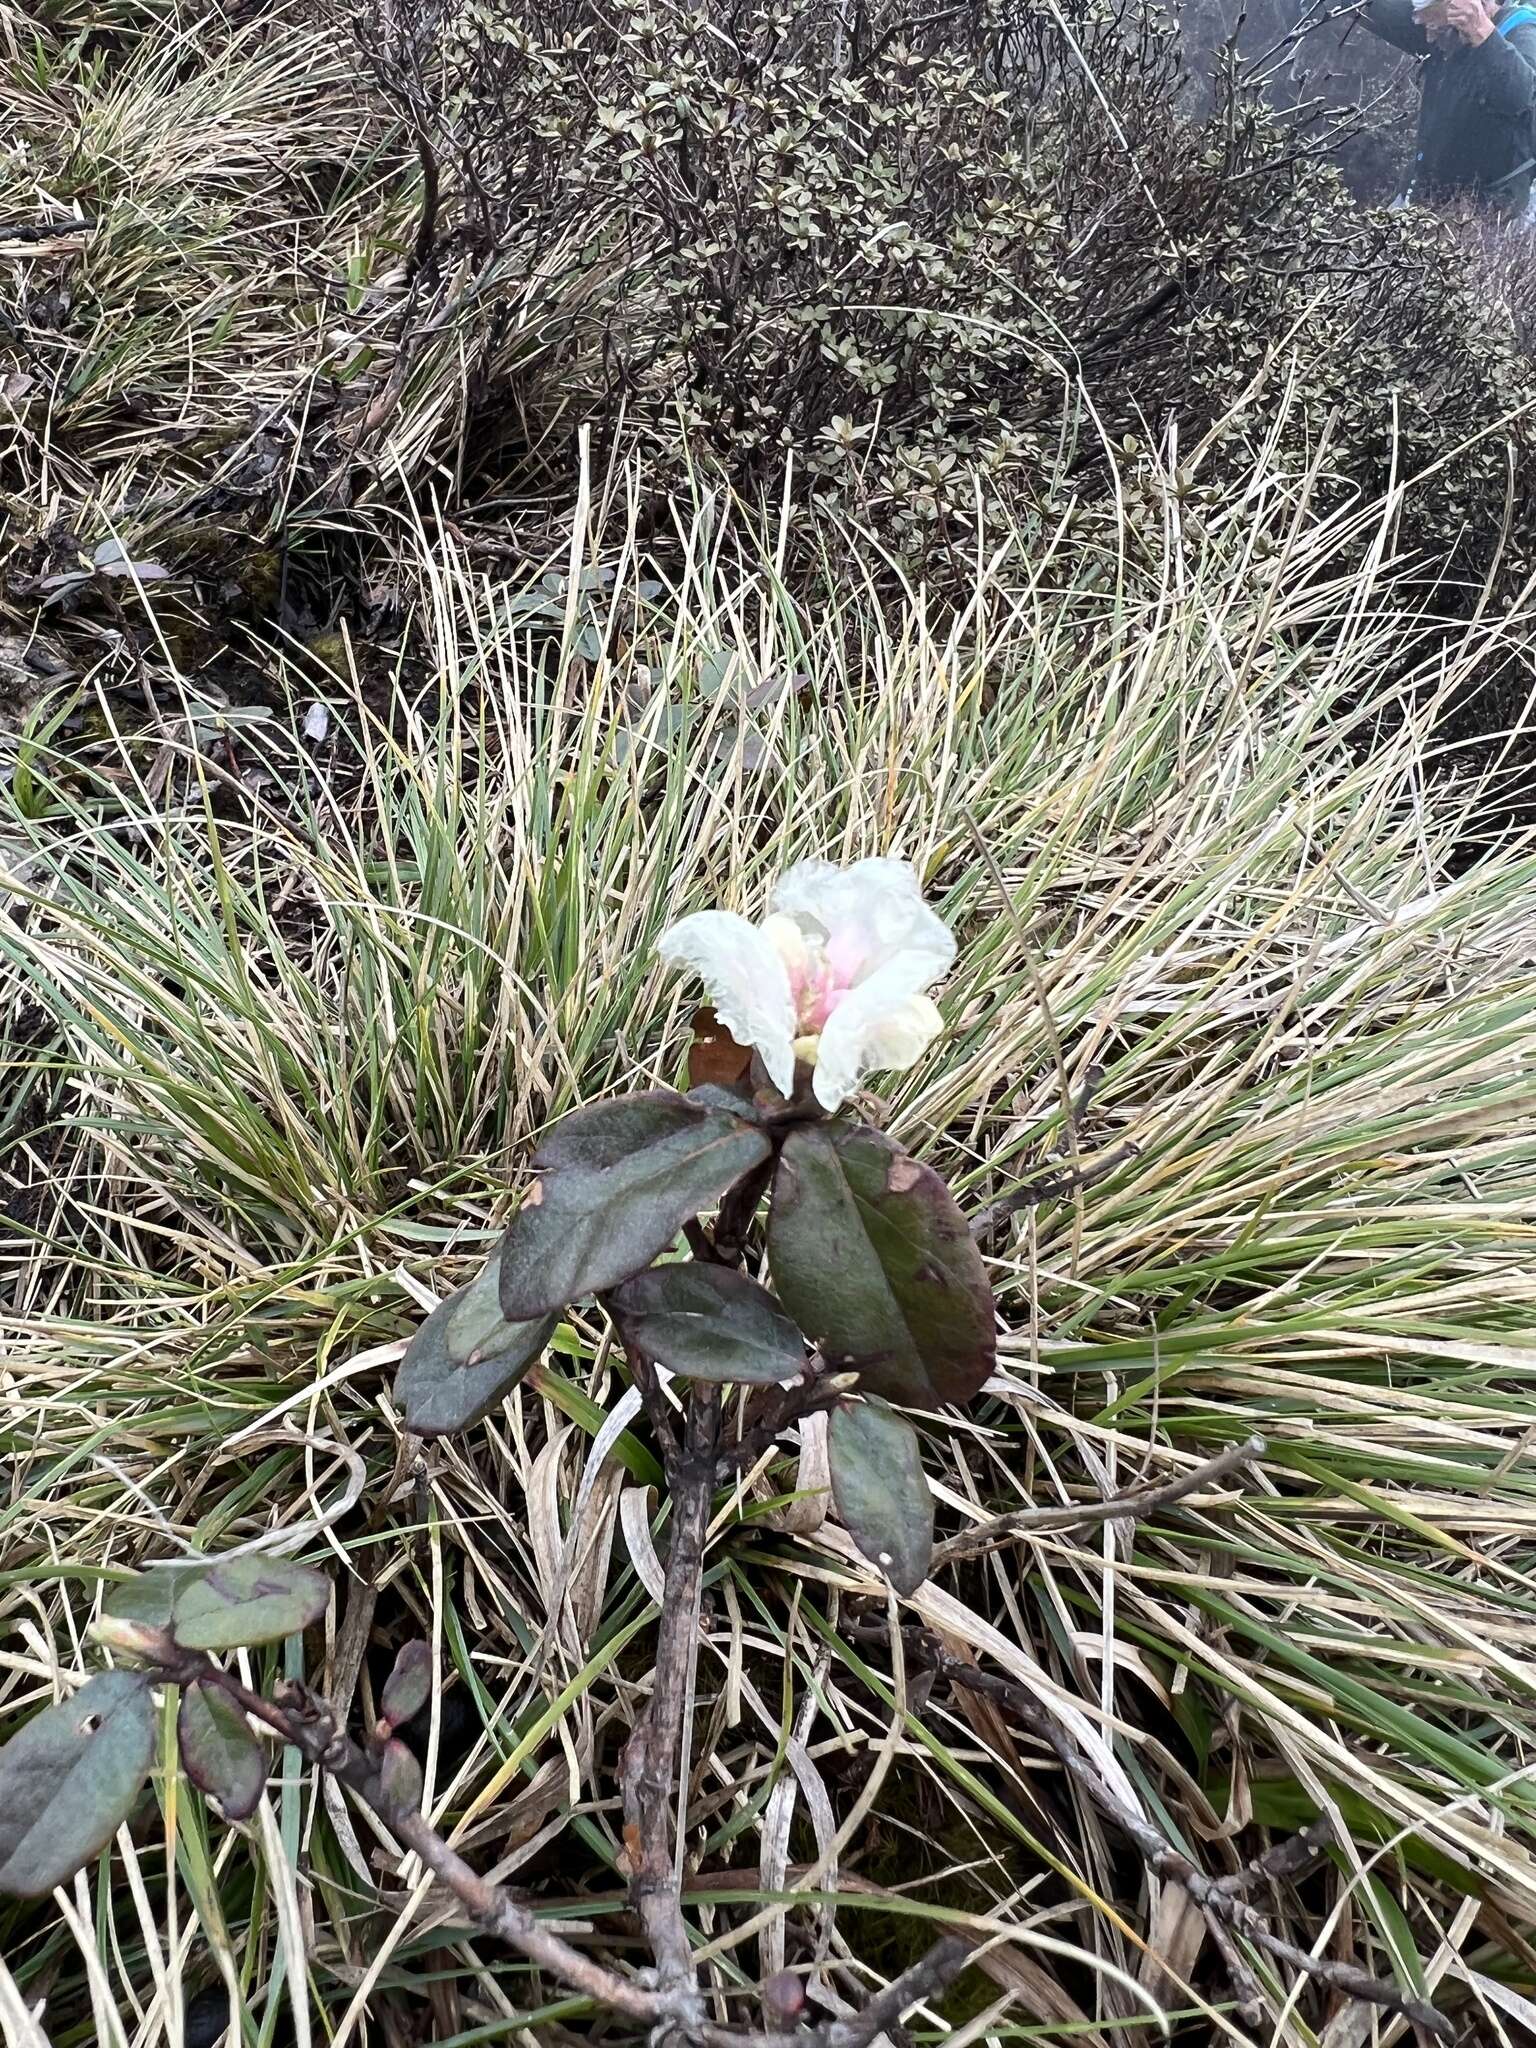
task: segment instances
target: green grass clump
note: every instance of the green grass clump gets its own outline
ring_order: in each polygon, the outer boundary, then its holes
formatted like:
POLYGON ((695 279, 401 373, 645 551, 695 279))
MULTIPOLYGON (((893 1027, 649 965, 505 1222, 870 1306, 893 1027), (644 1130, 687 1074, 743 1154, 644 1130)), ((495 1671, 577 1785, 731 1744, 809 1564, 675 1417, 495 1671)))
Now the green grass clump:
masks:
MULTIPOLYGON (((1474 849, 1486 787, 1430 763, 1438 718, 1483 645, 1414 638, 1388 548, 1363 511, 1323 526, 1266 485, 1192 538, 1170 516, 1159 562, 997 536, 963 615, 881 597, 850 547, 837 603, 808 611, 783 589, 746 513, 695 520, 664 589, 621 547, 568 599, 484 577, 442 531, 403 544, 412 600, 394 652, 362 644, 338 675, 274 648, 270 713, 221 723, 188 693, 129 730, 106 695, 84 720, 35 719, 0 813, 9 908, 0 930, 4 1547, 6 1717, 48 1697, 55 1666, 76 1667, 102 1583, 145 1558, 279 1528, 337 1578, 336 1624, 311 1647, 310 1673, 356 1712, 394 1641, 423 1630, 454 1675, 428 1749, 428 1805, 480 1861, 628 1955, 612 1767, 649 1675, 654 1459, 634 1435, 594 1470, 591 1445, 621 1387, 617 1362, 582 1316, 523 1390, 467 1439, 424 1450, 402 1436, 389 1385, 407 1332, 484 1252, 527 1144, 550 1117, 604 1089, 679 1078, 690 1000, 656 970, 652 941, 667 919, 715 901, 753 908, 792 859, 894 850, 915 860, 962 941, 941 1044, 889 1104, 891 1122, 981 1209, 1076 1160, 1086 1185, 1021 1208, 993 1245, 1006 1368, 959 1433, 927 1432, 943 1537, 1027 1501, 1070 1501, 1188 1464, 1257 1429, 1270 1445, 1256 1476, 1127 1528, 1038 1535, 941 1571, 915 1612, 1045 1698, 1065 1699, 1151 1815, 1216 1871, 1324 1811, 1338 1830, 1323 1872, 1264 1901, 1291 1939, 1347 1952, 1497 2032, 1500 1984, 1532 1990, 1523 1927, 1536 1911, 1530 1670, 1536 1051, 1531 845, 1474 849)), ((944 2008, 993 2039, 1153 2039, 1152 1997, 1184 2041, 1241 2040, 1221 1961, 1041 1751, 908 1672, 850 1543, 779 1467, 720 1504, 694 1745, 691 1910, 727 1990, 787 1958, 854 1997, 900 1968, 901 1926, 955 1917, 988 1936, 992 1996, 944 2008)), ((22 1997, 46 1999, 51 2038, 177 2043, 192 1992, 218 1978, 238 1988, 252 2038, 350 2039, 375 2022, 481 2041, 588 2017, 458 1925, 392 1847, 286 1756, 253 1823, 229 1829, 171 1777, 65 1912, 7 1907, 0 1938, 22 1997)), ((1325 2015, 1259 1959, 1276 2041, 1318 2042, 1325 2015)))

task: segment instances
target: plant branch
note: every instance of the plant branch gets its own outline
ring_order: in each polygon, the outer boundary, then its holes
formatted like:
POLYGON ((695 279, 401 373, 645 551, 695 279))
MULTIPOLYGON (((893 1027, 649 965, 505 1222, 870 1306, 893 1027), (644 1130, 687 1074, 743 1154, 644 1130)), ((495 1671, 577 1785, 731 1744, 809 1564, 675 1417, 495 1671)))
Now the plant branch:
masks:
MULTIPOLYGON (((1316 1956, 1274 1933, 1258 1909, 1244 1897, 1241 1887, 1257 1877, 1288 1873, 1317 1851, 1320 1842, 1314 1828, 1307 1830, 1307 1857, 1283 1844, 1233 1879, 1213 1879, 1107 1788, 1099 1768, 1079 1750, 1064 1728, 1024 1687, 980 1671, 948 1650, 936 1637, 922 1631, 908 1633, 918 1654, 949 1682, 999 1702, 1048 1747, 1092 1804, 1135 1844, 1150 1870, 1183 1889, 1223 1937, 1235 1931, 1269 1956, 1329 1990, 1400 2015, 1437 2038, 1450 2039, 1455 2031, 1436 2007, 1348 1963, 1316 1956)), ((1239 1996, 1250 1995, 1240 1983, 1239 1996)))
MULTIPOLYGON (((269 1701, 203 1652, 182 1648, 166 1631, 143 1627, 135 1648, 153 1682, 217 1687, 235 1706, 351 1790, 457 1899, 476 1924, 594 2003, 661 2033, 713 2048, 866 2048, 912 2005, 944 1988, 963 1966, 969 1951, 964 1940, 947 1935, 860 2011, 794 2034, 735 2030, 708 2023, 696 1986, 671 1858, 664 1851, 663 1915, 646 1912, 648 1932, 656 1923, 657 1983, 622 1977, 565 1941, 499 1885, 482 1878, 420 1812, 385 1793, 377 1763, 345 1732, 332 1705, 301 1684, 287 1683, 269 1701), (663 1957, 672 1955, 679 1934, 684 1975, 682 1985, 666 1983, 663 1957)), ((679 1731, 692 1696, 693 1645, 703 1541, 713 1486, 714 1399, 706 1398, 690 1416, 690 1449, 698 1453, 704 1484, 687 1488, 688 1520, 680 1512, 667 1584, 686 1594, 693 1579, 690 1630, 663 1627, 663 1652, 648 1715, 664 1733, 653 1757, 668 1774, 676 1760, 679 1731)), ((670 1837, 670 1775, 660 1786, 663 1845, 670 1837)))
POLYGON ((786 1388, 773 1390, 740 1439, 721 1447, 716 1476, 721 1482, 750 1467, 789 1426, 834 1405, 857 1376, 833 1373, 817 1361, 803 1379, 786 1388))
POLYGON ((420 1810, 399 1805, 384 1794, 375 1764, 341 1728, 330 1705, 300 1685, 288 1685, 270 1702, 200 1652, 182 1650, 166 1638, 155 1676, 182 1685, 198 1682, 218 1687, 243 1710, 293 1746, 312 1764, 328 1770, 378 1814, 398 1840, 448 1887, 476 1923, 576 1991, 631 2019, 653 2025, 676 2017, 676 2004, 667 1994, 618 1975, 569 1945, 501 1887, 484 1879, 441 1837, 420 1810))
POLYGON ((718 1255, 711 1234, 697 1218, 690 1218, 683 1226, 684 1237, 695 1259, 705 1264, 719 1264, 723 1262, 718 1255))
MULTIPOLYGON (((682 1448, 672 1411, 662 1390, 653 1360, 633 1343, 625 1345, 625 1351, 635 1383, 641 1394, 647 1416, 661 1452, 669 1486, 675 1485, 682 1458, 682 1448)), ((619 1327, 616 1315, 605 1299, 603 1304, 616 1331, 619 1327)))
POLYGON ((777 1155, 775 1152, 722 1199, 713 1235, 714 1257, 721 1263, 735 1268, 740 1265, 746 1246, 748 1234, 775 1169, 777 1155))
MULTIPOLYGON (((765 2034, 751 2037, 753 2048, 866 2048, 882 2034, 892 2033, 907 2009, 942 1992, 967 1964, 971 1945, 956 1935, 945 1935, 861 2010, 841 2017, 818 2028, 789 2033, 765 2034)), ((709 2027, 702 2037, 710 2048, 736 2048, 742 2037, 709 2027)))
POLYGON ((1213 1485, 1258 1461, 1268 1449, 1264 1437, 1255 1434, 1172 1480, 1130 1490, 1102 1501, 1051 1507, 1031 1507, 1004 1514, 946 1541, 935 1549, 932 1568, 974 1557, 1019 1537, 1095 1525, 1123 1519, 1141 1519, 1213 1485))
POLYGON ((972 1237, 984 1245, 1002 1223, 1018 1212, 1091 1187, 1108 1178, 1121 1167, 1139 1156, 1139 1146, 1124 1140, 1097 1153, 1060 1166, 1054 1165, 1037 1169, 1010 1194, 978 1213, 971 1225, 972 1237))
POLYGON ((1294 1836, 1288 1837, 1253 1859, 1238 1871, 1215 1881, 1218 1890, 1234 1892, 1245 1891, 1254 1884, 1294 1878, 1308 1869, 1321 1858, 1334 1834, 1333 1822, 1325 1815, 1309 1824, 1294 1836))
POLYGON ((668 1554, 655 1675, 649 1703, 624 1749, 620 1772, 630 1892, 656 1960, 658 1986, 688 2033, 697 2033, 701 2018, 690 1940, 680 1901, 678 1871, 685 1820, 686 1784, 678 1782, 683 1733, 692 1717, 704 1548, 715 1487, 720 1393, 712 1383, 696 1383, 690 1391, 685 1441, 674 1484, 671 1546, 668 1554))
POLYGON ((969 1944, 954 1935, 942 1937, 920 1958, 860 2011, 834 2022, 811 2037, 815 2048, 865 2048, 880 2034, 894 2028, 909 2007, 942 1991, 964 1967, 969 1955, 969 1944))

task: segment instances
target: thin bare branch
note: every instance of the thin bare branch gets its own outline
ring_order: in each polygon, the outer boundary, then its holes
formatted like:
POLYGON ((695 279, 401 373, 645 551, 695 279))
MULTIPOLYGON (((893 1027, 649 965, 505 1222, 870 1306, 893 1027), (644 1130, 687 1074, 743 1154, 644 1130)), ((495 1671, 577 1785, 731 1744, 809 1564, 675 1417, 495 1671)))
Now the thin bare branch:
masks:
POLYGON ((307 1761, 330 1772, 378 1814, 398 1840, 449 1888, 475 1922, 575 1990, 630 2018, 652 2025, 669 2020, 677 2009, 667 1994, 616 1974, 568 1944, 501 1887, 482 1878, 433 1827, 420 1811, 403 1807, 384 1795, 375 1764, 339 1725, 330 1705, 302 1686, 288 1685, 271 1701, 256 1693, 201 1652, 183 1651, 168 1641, 156 1675, 183 1686, 195 1680, 219 1687, 247 1713, 299 1750, 307 1761))
POLYGON ((707 1382, 690 1389, 685 1440, 672 1495, 673 1520, 653 1689, 647 1707, 624 1749, 620 1773, 624 1810, 624 1842, 631 1894, 656 1960, 658 1985, 685 2033, 695 2036, 702 2021, 689 1935, 681 1907, 679 1877, 687 1786, 679 1782, 684 1733, 692 1718, 704 1549, 716 1479, 720 1390, 707 1382))
POLYGON ((1042 1533, 1099 1525, 1112 1521, 1141 1519, 1190 1497, 1259 1461, 1268 1449, 1264 1438, 1255 1434, 1170 1481, 1142 1487, 1099 1501, 1053 1507, 1034 1507, 1017 1510, 983 1523, 936 1547, 933 1568, 980 1555, 1010 1541, 1042 1533))
MULTIPOLYGON (((1060 1723, 1023 1686, 983 1672, 947 1650, 937 1637, 914 1631, 914 1648, 951 1683, 997 1701, 1049 1748, 1091 1803, 1132 1841, 1155 1874, 1180 1886, 1211 1921, 1241 1936, 1275 1960, 1325 1988, 1400 2015, 1439 2039, 1451 2039, 1455 2030, 1436 2007, 1344 1961, 1319 1957, 1276 1935, 1258 1909, 1228 1880, 1213 1879, 1106 1787, 1100 1768, 1080 1751, 1060 1723)), ((1315 1835, 1308 1842, 1309 1855, 1317 1845, 1315 1835)), ((1267 1871, 1272 1874, 1277 1858, 1270 1858, 1267 1871)))

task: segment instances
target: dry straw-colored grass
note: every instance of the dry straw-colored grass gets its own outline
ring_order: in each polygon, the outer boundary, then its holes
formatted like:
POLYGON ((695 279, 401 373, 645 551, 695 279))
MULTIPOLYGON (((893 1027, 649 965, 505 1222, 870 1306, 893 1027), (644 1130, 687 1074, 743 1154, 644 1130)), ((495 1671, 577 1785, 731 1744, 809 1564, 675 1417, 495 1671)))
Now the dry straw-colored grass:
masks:
MULTIPOLYGON (((692 520, 668 589, 642 600, 633 549, 611 551, 612 591, 538 615, 436 533, 404 544, 415 608, 392 692, 371 649, 337 677, 274 654, 283 711, 220 729, 166 686, 152 731, 25 741, 0 831, 13 897, 0 931, 0 1156, 10 1193, 0 1300, 6 1447, 4 1712, 19 1716, 80 1667, 101 1582, 146 1557, 272 1535, 334 1570, 337 1606, 309 1673, 358 1710, 387 1643, 425 1630, 454 1678, 428 1744, 428 1805, 475 1856, 629 1960, 612 1769, 649 1676, 660 1505, 649 1445, 605 1426, 626 1383, 595 1322, 573 1316, 546 1366, 468 1438, 425 1450, 402 1437, 388 1388, 408 1330, 482 1255, 528 1140, 553 1115, 614 1085, 677 1078, 688 1004, 650 955, 667 918, 720 899, 751 908, 792 858, 895 850, 914 859, 963 940, 943 1044, 890 1104, 890 1121, 980 1207, 1080 1155, 1093 1184, 1025 1209, 996 1249, 1006 1369, 963 1423, 926 1426, 944 1536, 1025 1502, 1071 1501, 1180 1469, 1257 1428, 1270 1446, 1256 1475, 1131 1527, 1039 1534, 944 1568, 911 1608, 1063 1713, 1106 1776, 1213 1871, 1324 1812, 1338 1832, 1323 1873, 1264 1902, 1291 1937, 1431 1992, 1479 2042, 1514 2042, 1532 1984, 1531 1597, 1536 856, 1524 841, 1464 861, 1487 792, 1425 769, 1439 708, 1484 649, 1414 641, 1382 517, 1373 568, 1353 572, 1372 520, 1308 521, 1304 492, 1260 471, 1246 502, 1192 530, 1170 496, 1165 527, 1104 560, 999 532, 968 615, 942 623, 863 584, 852 547, 842 602, 807 615, 727 507, 692 520), (329 706, 324 741, 297 736, 314 698, 329 706)), ((725 2010, 785 1958, 835 2001, 887 1981, 940 1919, 981 1936, 984 1960, 920 2036, 1107 2044, 1162 2037, 1285 2044, 1402 2042, 1402 2024, 1266 1975, 1267 2020, 1244 2029, 1203 1931, 1027 1737, 907 1668, 881 1592, 826 1507, 782 1461, 718 1505, 692 1766, 689 1904, 725 2010)), ((551 2039, 593 2023, 583 2007, 473 1938, 366 1819, 287 1757, 250 1825, 226 1828, 171 1774, 105 1866, 53 1906, 0 1917, 6 1964, 57 2042, 178 2043, 189 1998, 219 1977, 237 1989, 258 2040, 551 2039)))

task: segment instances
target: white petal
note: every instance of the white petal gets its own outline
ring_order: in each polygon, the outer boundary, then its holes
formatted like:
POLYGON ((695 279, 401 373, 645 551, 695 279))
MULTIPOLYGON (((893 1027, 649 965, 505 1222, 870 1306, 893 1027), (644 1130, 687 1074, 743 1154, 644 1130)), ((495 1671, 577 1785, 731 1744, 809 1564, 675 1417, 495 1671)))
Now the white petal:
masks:
POLYGON ((917 1062, 943 1030, 944 1022, 937 1005, 925 994, 919 993, 908 998, 897 1008, 876 1019, 864 1039, 863 1064, 866 1072, 904 1072, 917 1062))
POLYGON ((668 964, 691 970, 699 976, 722 1024, 739 1043, 756 1048, 774 1085, 786 1096, 793 1086, 795 1015, 787 971, 781 954, 759 928, 735 913, 712 911, 690 915, 662 932, 657 951, 668 964))
POLYGON ((816 936, 824 937, 840 978, 861 979, 902 953, 921 955, 926 965, 910 987, 922 988, 943 977, 953 963, 957 946, 949 929, 925 903, 916 874, 908 862, 886 858, 868 858, 842 870, 825 861, 806 861, 788 870, 778 883, 772 900, 774 910, 792 916, 816 936))
POLYGON ((874 974, 847 995, 833 1011, 820 1035, 812 1088, 822 1106, 834 1112, 866 1073, 874 1071, 903 1071, 916 1062, 943 1027, 939 1010, 928 996, 902 987, 908 970, 901 960, 874 974))
POLYGON ((770 914, 759 927, 783 960, 793 988, 797 979, 803 980, 810 970, 810 951, 804 930, 797 920, 784 914, 770 914))

